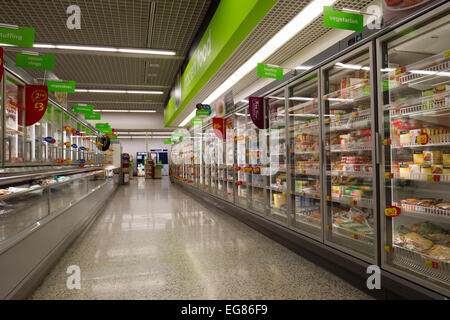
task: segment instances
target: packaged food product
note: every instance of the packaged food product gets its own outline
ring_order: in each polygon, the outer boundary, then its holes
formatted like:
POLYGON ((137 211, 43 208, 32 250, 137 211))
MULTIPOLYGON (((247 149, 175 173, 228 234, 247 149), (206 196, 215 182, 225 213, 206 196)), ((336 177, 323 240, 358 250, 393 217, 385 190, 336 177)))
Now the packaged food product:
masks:
POLYGON ((420 172, 420 165, 418 164, 411 164, 410 167, 410 173, 411 175, 415 175, 420 174, 421 170, 420 172))
POLYGON ((431 165, 427 164, 425 164, 421 166, 421 174, 431 174, 431 165))
POLYGON ((447 261, 447 263, 450 259, 450 249, 448 246, 442 245, 434 245, 432 248, 427 251, 427 254, 432 257, 437 259, 447 261))
POLYGON ((443 168, 443 174, 450 174, 450 165, 444 165, 443 168))
POLYGON ((418 234, 414 232, 410 232, 403 236, 400 236, 400 244, 404 245, 406 248, 423 252, 429 249, 433 246, 433 242, 430 240, 426 239, 418 234))
POLYGON ((404 131, 400 131, 400 145, 409 145, 410 143, 410 132, 405 130, 404 131))
POLYGON ((441 164, 441 151, 439 150, 425 150, 424 152, 423 150, 424 159, 424 163, 427 164, 441 164))
POLYGON ((412 231, 417 232, 424 235, 429 234, 442 233, 446 233, 446 230, 438 225, 435 224, 429 221, 422 221, 424 222, 419 222, 413 225, 411 228, 412 231))
POLYGON ((443 174, 443 165, 433 165, 432 164, 431 169, 432 174, 443 174))
POLYGON ((442 202, 444 203, 439 203, 434 206, 436 207, 443 210, 450 210, 450 202, 442 202))
POLYGON ((409 164, 401 164, 399 170, 400 178, 404 178, 406 179, 410 178, 410 168, 409 164))
POLYGON ((442 163, 445 165, 450 165, 450 150, 445 150, 447 151, 443 151, 442 156, 442 163))
POLYGON ((424 164, 424 156, 422 151, 414 151, 413 158, 413 162, 416 164, 420 165, 424 164))

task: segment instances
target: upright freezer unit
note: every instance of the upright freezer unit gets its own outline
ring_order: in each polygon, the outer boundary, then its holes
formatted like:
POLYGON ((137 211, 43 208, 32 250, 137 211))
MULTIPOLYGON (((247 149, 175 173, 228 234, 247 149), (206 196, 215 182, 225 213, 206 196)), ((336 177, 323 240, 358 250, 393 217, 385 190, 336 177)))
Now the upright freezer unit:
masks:
POLYGON ((325 242, 328 244, 369 262, 375 262, 376 258, 376 180, 375 159, 375 119, 374 96, 373 84, 372 47, 370 43, 334 61, 322 68, 323 94, 323 132, 325 140, 325 178, 324 193, 326 202, 325 209, 325 242))
POLYGON ((379 70, 378 75, 379 108, 380 116, 380 132, 382 136, 382 163, 380 175, 382 188, 381 197, 382 235, 382 266, 389 270, 449 296, 450 282, 450 87, 450 20, 448 11, 435 16, 422 17, 422 22, 406 26, 387 35, 377 41, 379 70))

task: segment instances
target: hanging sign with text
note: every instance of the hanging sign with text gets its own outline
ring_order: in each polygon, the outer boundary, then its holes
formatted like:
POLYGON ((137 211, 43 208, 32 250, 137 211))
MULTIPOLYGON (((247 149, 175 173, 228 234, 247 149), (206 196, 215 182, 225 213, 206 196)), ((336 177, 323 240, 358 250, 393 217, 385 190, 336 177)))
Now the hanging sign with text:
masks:
POLYGON ((42 56, 38 55, 33 55, 20 53, 16 53, 16 66, 26 68, 36 69, 47 70, 53 71, 54 67, 54 55, 52 54, 47 54, 42 56))
POLYGON ((222 118, 214 118, 212 119, 213 125, 213 129, 217 137, 222 140, 225 138, 224 131, 225 133, 224 123, 224 119, 222 118))
POLYGON ((101 114, 100 112, 94 113, 95 112, 90 113, 86 112, 85 115, 85 120, 101 120, 101 114))
POLYGON ((264 108, 264 99, 261 97, 249 97, 249 110, 250 116, 252 120, 256 127, 260 129, 266 129, 265 125, 264 108))
POLYGON ((363 15, 361 14, 351 13, 334 10, 331 6, 324 6, 323 15, 323 25, 330 28, 339 29, 349 30, 363 32, 364 28, 363 21, 363 15))
POLYGON ((75 91, 75 81, 68 81, 64 82, 60 81, 55 81, 47 80, 47 86, 49 91, 54 92, 63 92, 74 93, 75 91))
POLYGON ((29 85, 27 84, 25 88, 26 100, 26 116, 25 125, 30 126, 36 123, 41 120, 45 113, 47 108, 48 102, 48 89, 46 86, 38 85, 29 85))
POLYGON ((283 80, 283 69, 284 68, 267 66, 262 63, 258 63, 257 66, 257 73, 258 77, 269 78, 271 78, 279 80, 283 80))
POLYGON ((35 32, 34 28, 26 27, 19 29, 8 28, 4 27, 0 27, 0 43, 9 44, 21 47, 32 48, 34 44, 34 36, 35 32))

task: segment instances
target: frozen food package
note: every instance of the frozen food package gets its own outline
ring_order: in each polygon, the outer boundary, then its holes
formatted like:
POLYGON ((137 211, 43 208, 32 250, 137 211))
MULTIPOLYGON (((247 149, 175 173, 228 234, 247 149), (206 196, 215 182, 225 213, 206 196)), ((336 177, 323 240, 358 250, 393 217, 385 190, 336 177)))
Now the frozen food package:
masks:
POLYGON ((424 159, 424 163, 427 164, 441 164, 441 151, 439 150, 425 150, 424 152, 423 150, 424 159))

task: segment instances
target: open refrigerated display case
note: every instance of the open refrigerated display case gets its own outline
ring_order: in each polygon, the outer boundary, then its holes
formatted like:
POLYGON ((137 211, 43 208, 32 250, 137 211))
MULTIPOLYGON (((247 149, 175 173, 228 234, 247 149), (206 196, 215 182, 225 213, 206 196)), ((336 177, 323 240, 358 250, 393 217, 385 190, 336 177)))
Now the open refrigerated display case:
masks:
POLYGON ((448 12, 437 15, 423 18, 420 23, 412 24, 385 36, 377 41, 379 66, 378 85, 380 120, 380 131, 382 135, 381 198, 382 232, 382 267, 411 279, 449 296, 450 291, 450 43, 447 38, 450 31, 450 20, 448 12))
MULTIPOLYGON (((264 130, 267 136, 267 141, 268 151, 269 167, 262 170, 264 175, 268 171, 269 179, 270 200, 269 211, 269 218, 285 223, 288 221, 288 210, 287 195, 288 191, 287 168, 287 148, 285 94, 284 90, 275 93, 265 98, 268 121, 268 129, 264 130)), ((266 142, 263 137, 263 144, 266 142)), ((263 151, 264 154, 264 146, 263 151)))
POLYGON ((376 200, 375 140, 372 133, 375 132, 375 112, 373 82, 372 47, 368 44, 358 50, 354 51, 328 64, 322 69, 323 83, 323 132, 325 139, 325 156, 326 182, 324 191, 326 200, 325 223, 325 242, 372 263, 376 261, 376 200))
POLYGON ((291 177, 290 196, 291 206, 293 212, 292 227, 319 240, 322 240, 321 189, 321 174, 322 170, 320 117, 319 98, 319 77, 317 71, 315 73, 305 76, 289 88, 288 128, 289 134, 289 140, 288 145, 290 158, 288 167, 291 177))

